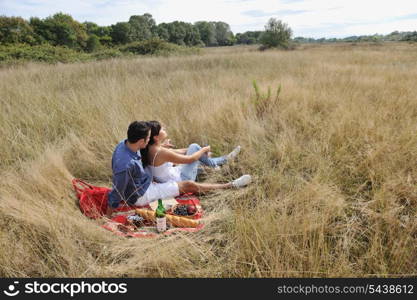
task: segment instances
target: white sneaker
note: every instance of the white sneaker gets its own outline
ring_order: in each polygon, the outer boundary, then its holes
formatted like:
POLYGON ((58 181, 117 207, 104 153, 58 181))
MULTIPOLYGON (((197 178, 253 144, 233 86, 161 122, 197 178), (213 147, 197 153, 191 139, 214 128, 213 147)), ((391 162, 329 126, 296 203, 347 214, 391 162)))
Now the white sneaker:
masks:
POLYGON ((250 175, 246 174, 232 181, 232 186, 235 188, 239 188, 243 187, 247 185, 252 182, 252 177, 250 175))
POLYGON ((237 146, 234 150, 227 155, 227 158, 228 162, 229 160, 233 160, 240 152, 241 150, 241 146, 237 146))

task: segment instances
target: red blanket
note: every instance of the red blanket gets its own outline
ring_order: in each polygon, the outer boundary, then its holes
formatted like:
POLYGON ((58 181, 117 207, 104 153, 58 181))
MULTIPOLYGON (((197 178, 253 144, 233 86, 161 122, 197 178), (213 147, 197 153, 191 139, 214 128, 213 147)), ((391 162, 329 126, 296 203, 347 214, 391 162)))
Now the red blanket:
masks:
MULTIPOLYGON (((95 219, 100 218, 105 215, 107 208, 108 193, 110 192, 110 188, 94 186, 79 179, 73 179, 72 183, 79 201, 79 206, 82 213, 88 217, 95 219)), ((146 208, 151 209, 149 205, 142 207, 129 206, 125 203, 119 206, 115 211, 118 214, 101 226, 106 229, 120 236, 131 237, 155 237, 162 235, 158 233, 157 232, 154 224, 145 222, 145 226, 141 227, 138 230, 127 221, 128 216, 135 214, 134 209, 137 208, 146 208)), ((178 203, 183 204, 189 204, 200 205, 200 200, 191 194, 183 194, 175 198, 178 203)), ((205 226, 202 224, 195 228, 178 228, 172 227, 162 234, 163 235, 168 235, 177 232, 195 232, 200 230, 205 226)), ((203 211, 199 210, 197 214, 192 218, 196 219, 201 219, 203 211)))

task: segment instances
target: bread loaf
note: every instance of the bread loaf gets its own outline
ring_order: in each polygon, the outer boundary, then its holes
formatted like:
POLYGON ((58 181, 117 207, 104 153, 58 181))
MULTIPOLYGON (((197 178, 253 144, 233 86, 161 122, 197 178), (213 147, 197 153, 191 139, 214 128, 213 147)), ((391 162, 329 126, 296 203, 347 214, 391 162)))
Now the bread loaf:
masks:
MULTIPOLYGON (((169 221, 173 226, 178 227, 190 227, 194 228, 198 226, 200 221, 196 220, 190 219, 184 217, 169 215, 171 214, 166 214, 167 221, 169 221)), ((155 213, 153 210, 143 209, 136 209, 136 212, 141 216, 147 220, 155 222, 155 213)))
POLYGON ((145 219, 149 221, 151 221, 155 222, 155 212, 153 210, 145 209, 136 209, 137 214, 138 214, 145 219))
POLYGON ((168 221, 174 226, 179 227, 190 227, 194 228, 198 226, 199 225, 199 221, 179 216, 176 216, 168 214, 166 216, 168 221))

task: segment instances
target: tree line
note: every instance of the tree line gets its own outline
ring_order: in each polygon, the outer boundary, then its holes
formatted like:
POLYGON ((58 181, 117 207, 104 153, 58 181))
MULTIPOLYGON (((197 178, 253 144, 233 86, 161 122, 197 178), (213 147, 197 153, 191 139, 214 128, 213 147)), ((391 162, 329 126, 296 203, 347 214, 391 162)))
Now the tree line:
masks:
POLYGON ((205 21, 199 21, 194 24, 180 21, 156 24, 151 14, 147 13, 140 15, 132 15, 127 22, 121 22, 108 26, 100 26, 92 22, 81 23, 73 19, 71 15, 60 12, 43 19, 34 16, 28 20, 18 17, 0 16, 0 46, 24 44, 28 46, 46 45, 51 46, 63 46, 73 50, 91 53, 101 49, 112 49, 129 50, 134 49, 135 53, 153 53, 148 49, 151 45, 156 50, 174 44, 182 46, 200 47, 223 46, 229 46, 237 44, 262 44, 261 49, 276 47, 287 49, 292 49, 296 43, 362 42, 397 41, 417 41, 417 32, 401 32, 395 31, 387 35, 353 36, 339 39, 335 38, 330 39, 322 38, 318 39, 299 37, 292 39, 292 30, 288 25, 279 20, 272 18, 268 21, 263 31, 248 31, 241 33, 233 34, 228 23, 223 22, 205 21))
POLYGON ((121 22, 108 26, 100 26, 92 22, 81 23, 73 19, 71 15, 61 13, 57 13, 44 19, 33 17, 28 21, 20 17, 14 17, 0 16, 0 44, 4 45, 11 44, 19 44, 38 45, 46 43, 55 46, 64 46, 73 49, 91 52, 96 50, 102 46, 108 47, 125 45, 134 42, 140 42, 155 38, 178 45, 203 47, 208 46, 228 46, 238 43, 235 36, 226 22, 216 22, 200 21, 193 24, 179 21, 167 23, 161 23, 157 25, 151 14, 135 15, 131 16, 127 22, 121 22))
POLYGON ((294 42, 305 43, 325 43, 348 42, 387 42, 385 41, 394 42, 403 42, 401 41, 417 42, 417 31, 409 32, 411 31, 404 32, 394 31, 390 33, 385 35, 380 34, 368 35, 354 36, 350 36, 343 38, 319 38, 315 39, 313 38, 297 37, 293 38, 294 42))

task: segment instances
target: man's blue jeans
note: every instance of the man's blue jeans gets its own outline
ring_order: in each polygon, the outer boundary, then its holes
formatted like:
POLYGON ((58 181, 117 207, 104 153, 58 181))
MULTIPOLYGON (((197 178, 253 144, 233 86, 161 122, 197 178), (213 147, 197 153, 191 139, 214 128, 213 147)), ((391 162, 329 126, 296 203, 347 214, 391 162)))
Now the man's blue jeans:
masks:
MULTIPOLYGON (((195 181, 197 176, 200 165, 202 164, 213 168, 225 164, 227 160, 226 156, 216 157, 218 158, 212 158, 208 157, 207 153, 204 153, 199 159, 189 164, 185 164, 181 166, 181 180, 190 180, 195 181)), ((186 155, 191 155, 203 148, 199 145, 194 143, 189 146, 187 150, 186 155)))

